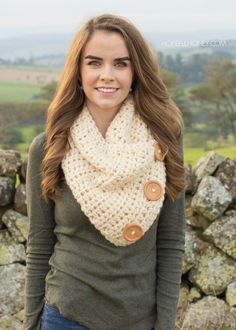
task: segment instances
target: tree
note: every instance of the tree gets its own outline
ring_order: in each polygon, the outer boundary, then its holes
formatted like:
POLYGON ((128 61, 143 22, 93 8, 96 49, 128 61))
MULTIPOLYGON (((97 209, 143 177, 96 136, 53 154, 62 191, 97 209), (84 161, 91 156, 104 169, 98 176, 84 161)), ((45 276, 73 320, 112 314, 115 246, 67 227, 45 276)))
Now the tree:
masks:
POLYGON ((38 95, 43 99, 49 101, 51 101, 56 91, 57 86, 57 82, 53 80, 49 84, 45 85, 41 88, 41 93, 38 95))
POLYGON ((189 128, 192 124, 193 116, 190 103, 185 91, 182 86, 181 83, 181 77, 177 73, 169 71, 165 69, 161 69, 161 77, 168 89, 172 98, 180 109, 183 115, 185 126, 189 128))
POLYGON ((211 114, 213 121, 214 119, 215 124, 221 127, 222 135, 226 135, 231 133, 236 141, 236 66, 231 60, 219 58, 211 62, 206 66, 205 70, 207 79, 205 84, 202 84, 191 90, 191 98, 197 102, 201 105, 203 110, 211 114))
POLYGON ((168 89, 174 89, 180 86, 181 78, 177 73, 173 72, 163 68, 161 68, 161 77, 164 82, 166 85, 168 89))

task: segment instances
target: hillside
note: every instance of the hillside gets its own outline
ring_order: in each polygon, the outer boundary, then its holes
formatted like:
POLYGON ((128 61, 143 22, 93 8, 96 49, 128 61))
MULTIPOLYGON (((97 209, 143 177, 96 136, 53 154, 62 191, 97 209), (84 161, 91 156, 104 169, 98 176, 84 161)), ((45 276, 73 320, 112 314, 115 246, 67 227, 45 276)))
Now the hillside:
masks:
MULTIPOLYGON (((40 34, 36 35, 28 35, 20 37, 0 39, 0 64, 10 64, 9 61, 15 61, 17 65, 27 60, 29 65, 45 66, 52 67, 60 67, 63 65, 65 57, 73 38, 73 34, 40 34)), ((236 39, 232 38, 232 33, 220 33, 218 38, 214 37, 214 33, 198 31, 198 33, 167 33, 159 32, 143 33, 149 43, 156 51, 160 51, 166 54, 170 54, 174 57, 179 52, 184 58, 196 53, 221 53, 236 59, 236 39)))

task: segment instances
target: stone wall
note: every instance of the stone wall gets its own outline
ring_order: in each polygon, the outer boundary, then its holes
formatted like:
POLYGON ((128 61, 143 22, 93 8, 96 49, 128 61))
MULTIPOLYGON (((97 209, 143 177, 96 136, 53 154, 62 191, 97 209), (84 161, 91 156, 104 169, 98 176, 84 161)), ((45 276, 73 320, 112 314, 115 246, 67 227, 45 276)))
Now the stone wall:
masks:
MULTIPOLYGON (((180 295, 176 323, 176 329, 188 330, 193 329, 236 329, 236 160, 226 159, 213 152, 209 152, 198 161, 197 165, 193 169, 189 164, 185 164, 186 172, 186 238, 180 295)), ((0 297, 0 330, 10 329, 15 330, 22 329, 23 311, 23 294, 25 273, 26 247, 28 228, 25 185, 27 163, 22 161, 19 153, 11 150, 5 151, 0 149, 0 297), (16 179, 21 183, 15 189, 16 179)))
POLYGON ((199 160, 193 170, 190 165, 186 165, 186 210, 185 214, 186 220, 186 229, 185 252, 182 273, 183 273, 178 310, 178 314, 176 328, 184 330, 196 329, 236 329, 236 160, 226 159, 214 152, 209 152, 199 160))
POLYGON ((26 175, 26 163, 22 161, 19 152, 8 150, 7 151, 1 150, 0 153, 0 298, 0 330, 4 330, 8 329, 15 330, 22 329, 23 313, 23 294, 25 273, 26 247, 26 243, 28 232, 28 223, 26 203, 25 181, 26 175), (20 181, 20 185, 15 189, 16 178, 20 181))

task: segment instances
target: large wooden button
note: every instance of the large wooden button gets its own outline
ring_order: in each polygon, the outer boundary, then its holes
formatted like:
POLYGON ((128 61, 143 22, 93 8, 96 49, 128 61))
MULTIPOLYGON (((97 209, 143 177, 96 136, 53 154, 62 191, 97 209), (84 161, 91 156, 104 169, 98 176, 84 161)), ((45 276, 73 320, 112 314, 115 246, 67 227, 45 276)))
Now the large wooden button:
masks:
POLYGON ((128 241, 136 241, 140 239, 143 236, 144 232, 142 227, 138 224, 127 224, 124 229, 123 234, 124 238, 128 241))
POLYGON ((157 181, 153 180, 148 182, 147 182, 144 187, 144 193, 147 199, 152 201, 156 201, 156 200, 160 199, 163 194, 163 190, 162 185, 157 181))
POLYGON ((162 161, 163 161, 168 151, 168 148, 165 153, 163 153, 160 147, 158 142, 156 142, 155 144, 154 142, 155 154, 154 152, 155 158, 155 160, 162 161))

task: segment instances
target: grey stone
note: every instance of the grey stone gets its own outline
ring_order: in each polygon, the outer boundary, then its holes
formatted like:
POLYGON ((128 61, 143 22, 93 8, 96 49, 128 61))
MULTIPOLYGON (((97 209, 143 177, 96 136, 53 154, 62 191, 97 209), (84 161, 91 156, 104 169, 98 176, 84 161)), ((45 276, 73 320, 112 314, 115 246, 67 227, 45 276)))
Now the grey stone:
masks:
POLYGON ((26 257, 25 252, 25 248, 23 244, 15 244, 17 243, 9 244, 5 243, 0 243, 0 265, 6 265, 15 262, 20 262, 25 261, 26 257))
POLYGON ((232 211, 225 215, 224 215, 219 218, 212 223, 203 233, 203 237, 218 247, 224 252, 230 256, 236 259, 236 211, 232 211))
POLYGON ((191 304, 186 314, 181 330, 198 330, 200 329, 205 330, 209 330, 226 329, 224 330, 236 329, 235 321, 233 316, 230 312, 229 308, 224 301, 213 296, 207 296, 196 302, 191 304))
POLYGON ((233 199, 232 195, 229 193, 217 178, 210 176, 205 176, 202 180, 198 187, 196 194, 192 198, 191 206, 195 212, 201 214, 207 218, 212 221, 221 215, 227 208, 233 199))
POLYGON ((232 282, 227 286, 226 295, 226 299, 227 303, 231 306, 236 306, 236 280, 232 282))
POLYGON ((194 189, 195 191, 197 187, 201 180, 206 176, 212 175, 220 164, 224 161, 224 157, 220 155, 213 151, 210 151, 205 155, 200 158, 196 164, 193 170, 194 180, 194 189))
POLYGON ((184 274, 187 272, 195 265, 197 257, 196 253, 195 244, 197 240, 198 237, 196 232, 194 231, 186 231, 185 236, 185 250, 183 258, 182 273, 184 274))
POLYGON ((13 243, 14 241, 9 231, 7 230, 9 229, 1 229, 0 232, 0 242, 3 243, 13 243))
POLYGON ((5 213, 7 209, 10 209, 8 208, 12 205, 7 205, 3 206, 0 206, 0 229, 4 229, 5 227, 5 226, 2 221, 2 217, 4 213, 5 213))
POLYGON ((26 183, 26 176, 27 166, 27 162, 25 159, 22 163, 20 170, 20 174, 19 175, 21 184, 22 183, 26 183))
POLYGON ((24 184, 20 184, 17 188, 15 193, 14 204, 14 209, 18 212, 24 215, 27 215, 27 209, 26 192, 26 185, 24 184))
POLYGON ((191 193, 193 189, 193 177, 192 168, 191 164, 186 164, 184 165, 185 169, 185 183, 186 181, 185 192, 187 193, 191 193))
POLYGON ((184 306, 186 307, 188 300, 189 292, 189 288, 187 284, 185 283, 181 283, 180 288, 178 303, 177 308, 183 308, 184 306))
POLYGON ((229 257, 220 250, 213 246, 210 244, 199 256, 195 265, 191 269, 188 275, 188 279, 196 286, 200 288, 206 295, 218 295, 224 292, 228 284, 235 279, 236 269, 236 262, 233 258, 229 257))
POLYGON ((2 317, 0 317, 0 330, 23 330, 23 326, 21 322, 18 319, 11 315, 6 315, 2 317))
POLYGON ((15 188, 15 182, 13 178, 7 177, 0 177, 0 206, 4 206, 9 204, 13 202, 14 198, 15 188))
POLYGON ((236 323, 236 307, 231 307, 230 310, 231 315, 233 316, 235 320, 235 325, 236 323))
POLYGON ((27 240, 29 227, 28 218, 19 213, 15 211, 10 209, 5 212, 2 218, 2 220, 7 227, 12 236, 14 240, 14 241, 19 243, 24 242, 27 240))
POLYGON ((4 266, 0 266, 0 298, 1 296, 0 303, 0 315, 7 314, 13 314, 18 312, 23 309, 24 305, 23 301, 24 301, 23 297, 25 277, 25 266, 20 264, 17 263, 4 266))
MULTIPOLYGON (((188 218, 186 218, 186 224, 190 226, 192 228, 196 230, 204 229, 208 228, 211 222, 210 221, 210 220, 199 214, 196 214, 195 212, 195 214, 188 218)), ((192 210, 191 208, 188 210, 192 210)))
POLYGON ((227 159, 221 163, 215 174, 215 178, 216 176, 226 188, 227 189, 228 189, 235 200, 236 200, 236 160, 227 159))
POLYGON ((196 287, 192 287, 190 290, 189 295, 189 301, 192 302, 196 301, 200 299, 202 295, 200 289, 196 287))
POLYGON ((25 313, 24 309, 21 310, 15 314, 14 315, 15 318, 22 322, 24 321, 24 317, 25 313))
POLYGON ((16 174, 19 173, 20 168, 22 164, 22 162, 21 157, 19 152, 14 150, 0 150, 0 176, 15 177, 16 174))

